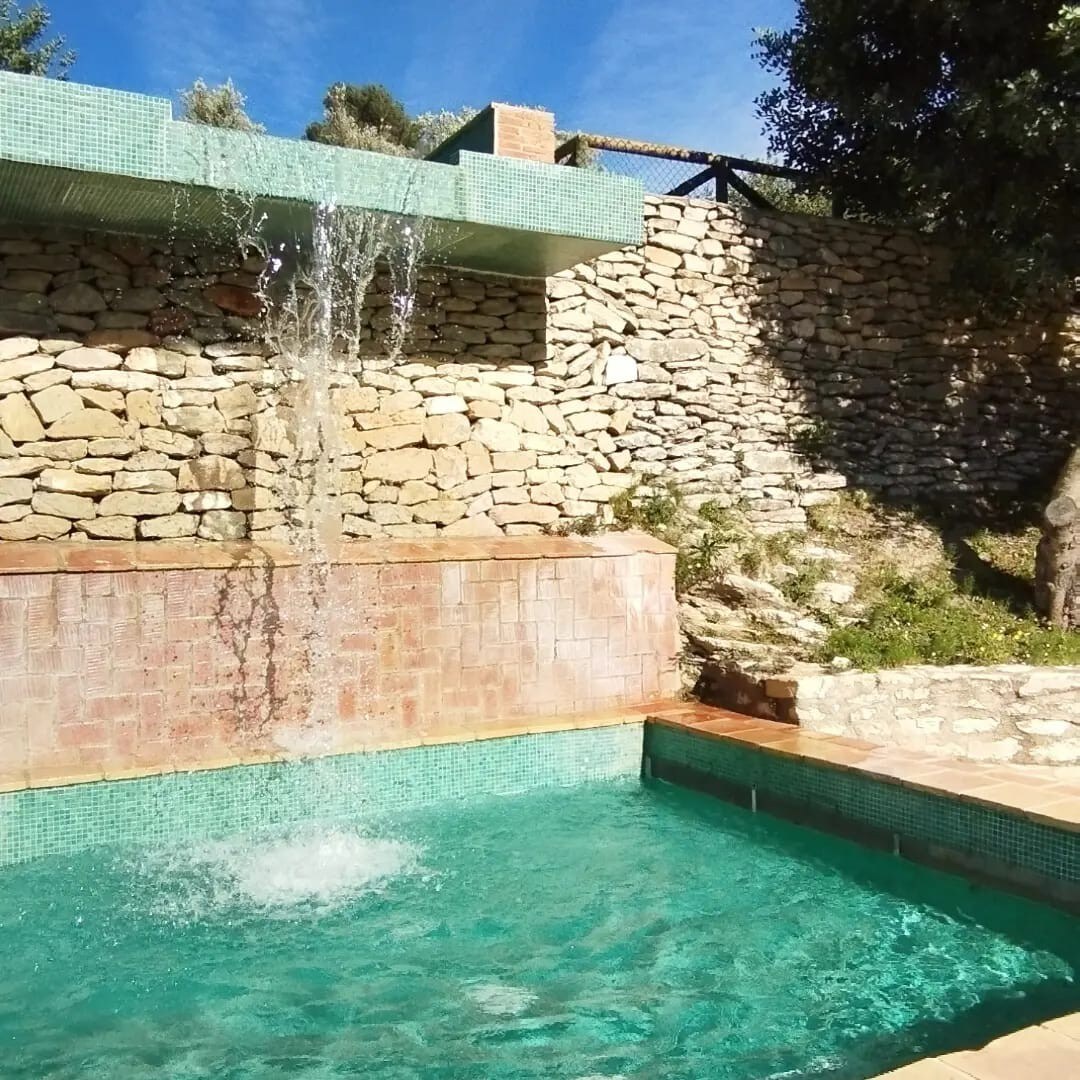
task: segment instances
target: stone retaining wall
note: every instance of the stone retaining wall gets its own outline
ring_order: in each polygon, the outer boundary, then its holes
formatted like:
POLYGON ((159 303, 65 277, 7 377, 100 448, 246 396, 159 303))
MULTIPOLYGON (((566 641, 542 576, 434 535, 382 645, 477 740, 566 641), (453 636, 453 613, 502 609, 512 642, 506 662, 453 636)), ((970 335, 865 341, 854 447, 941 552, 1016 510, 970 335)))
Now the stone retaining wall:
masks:
MULTIPOLYGON (((648 199, 647 242, 539 283, 434 270, 421 274, 412 326, 401 355, 391 358, 387 338, 392 306, 390 282, 377 277, 363 314, 359 346, 338 359, 331 405, 338 425, 340 492, 333 508, 346 537, 523 534, 606 514, 610 499, 642 477, 674 481, 702 497, 738 505, 764 529, 798 527, 809 507, 851 482, 912 502, 1008 495, 1045 479, 1057 465, 1080 417, 1076 321, 1047 310, 1004 325, 958 314, 941 299, 946 257, 905 233, 819 218, 763 214, 682 199, 648 199)), ((220 539, 282 536, 295 499, 288 482, 296 441, 297 372, 267 341, 261 303, 254 291, 264 260, 194 246, 18 227, 0 228, 0 539, 220 539)))
POLYGON ((743 701, 754 713, 795 723, 806 730, 851 737, 965 759, 1050 764, 1080 764, 1080 668, 1008 665, 993 667, 948 667, 914 666, 869 673, 818 674, 763 680, 760 699, 743 701))
POLYGON ((674 552, 647 537, 626 534, 592 540, 551 537, 442 542, 436 545, 391 541, 344 545, 320 589, 294 550, 275 544, 12 544, 0 546, 0 790, 59 778, 80 779, 223 764, 261 751, 281 757, 307 751, 326 753, 469 735, 548 719, 645 704, 675 693, 678 642, 673 585, 674 552))

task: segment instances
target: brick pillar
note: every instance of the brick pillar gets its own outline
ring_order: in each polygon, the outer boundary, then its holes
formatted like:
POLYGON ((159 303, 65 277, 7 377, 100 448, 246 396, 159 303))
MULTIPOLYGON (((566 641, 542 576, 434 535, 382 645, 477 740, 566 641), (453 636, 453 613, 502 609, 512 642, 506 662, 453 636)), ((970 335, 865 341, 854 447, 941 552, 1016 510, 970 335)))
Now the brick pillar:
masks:
POLYGON ((494 114, 494 138, 493 153, 497 156, 509 157, 553 164, 556 145, 554 115, 548 111, 494 103, 490 107, 494 114))

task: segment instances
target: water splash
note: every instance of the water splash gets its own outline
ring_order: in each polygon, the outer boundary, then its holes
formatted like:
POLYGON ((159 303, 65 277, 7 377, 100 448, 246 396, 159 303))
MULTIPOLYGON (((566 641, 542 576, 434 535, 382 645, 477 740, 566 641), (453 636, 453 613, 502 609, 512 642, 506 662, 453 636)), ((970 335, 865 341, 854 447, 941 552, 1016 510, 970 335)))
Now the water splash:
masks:
POLYGON ((409 841, 369 837, 354 828, 309 823, 286 832, 246 834, 146 852, 129 865, 137 884, 133 901, 136 906, 172 923, 184 925, 218 916, 255 915, 286 918, 334 911, 368 894, 383 892, 393 881, 419 872, 422 849, 409 841))

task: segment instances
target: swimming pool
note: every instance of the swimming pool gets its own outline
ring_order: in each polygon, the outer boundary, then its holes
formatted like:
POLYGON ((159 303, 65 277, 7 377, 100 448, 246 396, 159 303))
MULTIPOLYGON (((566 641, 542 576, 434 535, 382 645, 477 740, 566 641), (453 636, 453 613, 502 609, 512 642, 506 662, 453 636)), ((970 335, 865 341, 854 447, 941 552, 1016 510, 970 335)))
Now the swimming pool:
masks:
POLYGON ((720 1080, 872 1076, 904 1061, 961 1046, 1080 1006, 1080 936, 1074 917, 670 785, 623 779, 504 796, 479 795, 345 821, 285 825, 208 840, 114 846, 42 857, 0 870, 0 923, 6 974, 0 985, 0 1050, 7 1078, 338 1078, 716 1078, 720 1080))

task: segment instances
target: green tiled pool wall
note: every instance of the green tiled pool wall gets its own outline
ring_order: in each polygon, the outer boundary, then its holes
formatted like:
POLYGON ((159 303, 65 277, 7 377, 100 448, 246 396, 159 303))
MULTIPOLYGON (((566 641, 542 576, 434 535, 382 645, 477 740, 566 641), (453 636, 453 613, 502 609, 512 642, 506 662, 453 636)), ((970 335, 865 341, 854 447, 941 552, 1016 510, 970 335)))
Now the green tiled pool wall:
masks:
POLYGON ((0 72, 0 156, 15 160, 99 172, 112 172, 156 179, 165 179, 166 133, 171 117, 171 104, 166 100, 94 86, 0 72))
POLYGON ((460 165, 466 172, 464 217, 471 221, 481 221, 498 227, 548 232, 562 235, 594 238, 619 244, 641 244, 644 238, 643 195, 639 182, 622 177, 607 177, 589 171, 464 151, 459 154, 460 165))
POLYGON ((157 225, 169 227, 177 191, 186 187, 225 192, 245 192, 253 198, 305 203, 333 200, 340 205, 424 216, 450 222, 594 240, 604 249, 641 242, 643 193, 641 183, 628 178, 465 151, 458 154, 458 165, 404 158, 281 138, 225 130, 174 120, 170 101, 103 88, 0 72, 0 161, 7 161, 0 193, 0 211, 20 220, 18 172, 12 163, 72 171, 52 177, 51 216, 59 224, 66 214, 79 221, 86 217, 81 199, 101 205, 104 196, 90 185, 84 194, 81 174, 104 174, 118 187, 118 201, 138 195, 148 206, 139 216, 150 218, 149 205, 156 198, 157 225), (156 194, 152 185, 145 192, 132 182, 155 181, 167 186, 156 194))
POLYGON ((897 837, 902 851, 905 841, 958 854, 963 859, 983 860, 1028 872, 1040 880, 1080 885, 1080 834, 989 808, 874 779, 855 772, 810 763, 727 741, 708 738, 653 724, 646 726, 645 751, 655 775, 663 776, 665 763, 690 770, 703 778, 714 778, 740 792, 755 789, 782 800, 834 815, 846 821, 897 837))
POLYGON ((293 762, 240 766, 199 772, 175 773, 131 780, 107 781, 0 794, 0 866, 46 855, 65 854, 106 843, 140 844, 210 837, 258 827, 317 819, 324 821, 350 819, 473 796, 512 794, 536 788, 637 776, 641 768, 642 724, 631 723, 604 727, 343 755, 293 762))

